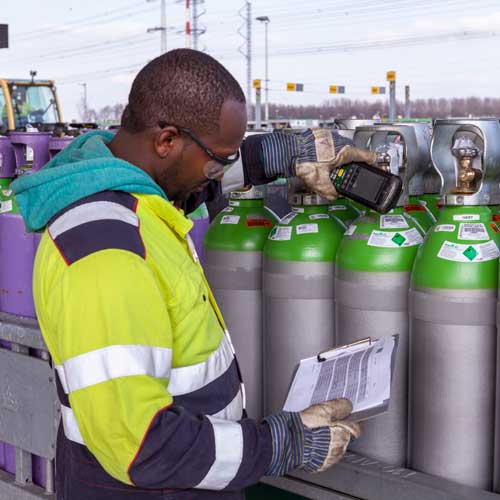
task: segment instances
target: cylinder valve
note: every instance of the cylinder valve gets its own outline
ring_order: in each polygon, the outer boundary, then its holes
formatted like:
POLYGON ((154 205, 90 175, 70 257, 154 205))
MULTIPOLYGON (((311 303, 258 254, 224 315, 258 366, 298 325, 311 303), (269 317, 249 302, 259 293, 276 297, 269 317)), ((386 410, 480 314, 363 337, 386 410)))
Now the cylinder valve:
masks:
POLYGON ((480 157, 482 153, 481 149, 473 141, 470 137, 461 136, 456 139, 452 151, 453 155, 458 159, 459 167, 457 178, 457 190, 462 193, 474 193, 477 189, 477 183, 482 179, 482 173, 480 169, 474 168, 474 159, 480 157))

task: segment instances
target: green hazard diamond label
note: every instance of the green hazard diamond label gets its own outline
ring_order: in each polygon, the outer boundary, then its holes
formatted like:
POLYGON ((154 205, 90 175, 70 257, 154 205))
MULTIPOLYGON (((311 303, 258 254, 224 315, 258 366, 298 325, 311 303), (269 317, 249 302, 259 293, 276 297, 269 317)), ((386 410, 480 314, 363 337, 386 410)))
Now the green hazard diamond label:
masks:
POLYGON ((406 240, 406 238, 402 235, 399 233, 397 233, 393 236, 392 241, 399 246, 401 246, 406 240))
POLYGON ((471 261, 472 261, 477 257, 478 253, 473 246, 468 246, 463 253, 464 256, 471 261))

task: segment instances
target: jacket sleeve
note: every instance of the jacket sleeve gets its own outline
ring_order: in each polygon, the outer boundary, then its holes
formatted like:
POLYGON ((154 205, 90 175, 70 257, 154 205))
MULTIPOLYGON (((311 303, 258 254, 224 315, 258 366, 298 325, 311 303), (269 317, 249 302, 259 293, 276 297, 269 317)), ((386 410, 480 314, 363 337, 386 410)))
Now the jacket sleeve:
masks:
POLYGON ((141 257, 128 252, 109 249, 91 255, 68 267, 46 301, 43 317, 52 319, 50 325, 55 331, 56 369, 68 395, 72 414, 82 441, 108 473, 124 483, 141 487, 182 489, 191 488, 222 490, 240 489, 257 482, 269 466, 272 452, 270 431, 267 424, 248 419, 232 422, 189 412, 176 404, 168 390, 172 360, 175 355, 171 323, 162 288, 169 285, 160 284, 151 269, 141 257))
POLYGON ((292 177, 294 173, 293 161, 296 155, 294 140, 294 136, 289 134, 271 133, 249 135, 243 142, 241 148, 241 158, 224 176, 222 182, 213 181, 200 193, 192 193, 182 207, 186 213, 190 213, 203 203, 213 201, 224 194, 249 185, 263 185, 274 181, 279 177, 292 177), (265 157, 273 159, 271 161, 265 162, 265 157))

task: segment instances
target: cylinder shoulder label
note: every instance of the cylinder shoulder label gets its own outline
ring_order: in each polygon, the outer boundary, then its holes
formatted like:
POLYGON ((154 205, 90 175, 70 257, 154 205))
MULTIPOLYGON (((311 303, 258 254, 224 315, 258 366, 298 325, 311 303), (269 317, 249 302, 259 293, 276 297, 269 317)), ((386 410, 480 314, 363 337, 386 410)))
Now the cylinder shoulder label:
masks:
POLYGON ((441 225, 436 225, 434 229, 435 232, 454 232, 456 229, 456 225, 452 224, 439 224, 441 225))
POLYGON ((460 244, 447 241, 444 241, 437 256, 442 259, 452 261, 464 263, 478 263, 496 259, 500 256, 500 252, 495 242, 493 241, 489 241, 485 243, 468 245, 466 244, 460 244))
POLYGON ((304 234, 317 233, 319 232, 318 224, 314 223, 309 223, 311 224, 301 224, 296 226, 296 231, 298 235, 304 234))
POLYGON ((330 215, 326 214, 325 214, 319 213, 321 214, 313 214, 309 216, 310 221, 311 220, 328 219, 330 218, 330 215))
POLYGON ((480 220, 480 215, 478 214, 461 214, 457 215, 453 215, 453 220, 456 221, 473 221, 480 220))
POLYGON ((422 236, 417 229, 413 228, 406 231, 393 232, 385 231, 379 231, 373 230, 368 240, 368 246, 381 247, 398 248, 412 246, 421 244, 423 240, 422 236))
POLYGON ((5 200, 7 201, 0 202, 0 213, 7 213, 12 211, 13 209, 13 205, 12 200, 5 200))
POLYGON ((409 226, 403 215, 382 215, 380 218, 380 229, 405 229, 409 227, 409 226))
POLYGON ((275 226, 269 235, 268 239, 275 241, 286 241, 291 239, 292 231, 293 227, 291 226, 275 226))
POLYGON ((220 224, 238 224, 240 219, 240 216, 236 215, 226 215, 221 218, 220 224))
POLYGON ((460 223, 459 228, 459 232, 458 239, 463 240, 490 240, 486 227, 483 223, 460 223))

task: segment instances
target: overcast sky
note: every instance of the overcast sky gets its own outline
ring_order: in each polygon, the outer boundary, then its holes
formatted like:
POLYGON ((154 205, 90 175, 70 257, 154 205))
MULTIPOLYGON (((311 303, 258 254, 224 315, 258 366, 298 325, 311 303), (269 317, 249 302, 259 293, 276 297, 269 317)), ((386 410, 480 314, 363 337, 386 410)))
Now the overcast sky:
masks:
MULTIPOLYGON (((369 94, 371 85, 384 85, 386 70, 397 70, 398 94, 402 97, 404 85, 411 84, 412 97, 500 96, 500 0, 308 0, 252 0, 252 17, 266 15, 270 18, 269 33, 270 101, 290 104, 319 103, 334 96, 328 94, 329 84, 346 85, 346 97, 376 99, 369 94), (304 93, 292 93, 285 90, 286 82, 304 82, 304 93)), ((87 82, 89 105, 95 108, 126 101, 131 81, 139 68, 160 52, 160 33, 147 33, 147 29, 160 24, 160 0, 44 0, 1 0, 0 22, 9 23, 11 48, 0 50, 1 77, 29 77, 29 70, 36 69, 40 78, 51 78, 57 82, 65 120, 78 119, 78 104, 82 95, 82 83, 87 82)), ((245 41, 236 33, 243 22, 237 12, 246 5, 244 0, 206 0, 198 9, 207 12, 198 20, 207 30, 200 38, 200 47, 221 61, 237 78, 246 90, 246 62, 237 49, 245 41)), ((184 26, 185 20, 184 0, 167 0, 168 49, 185 46, 184 26)), ((264 26, 256 21, 253 25, 253 78, 264 78, 264 26)))

